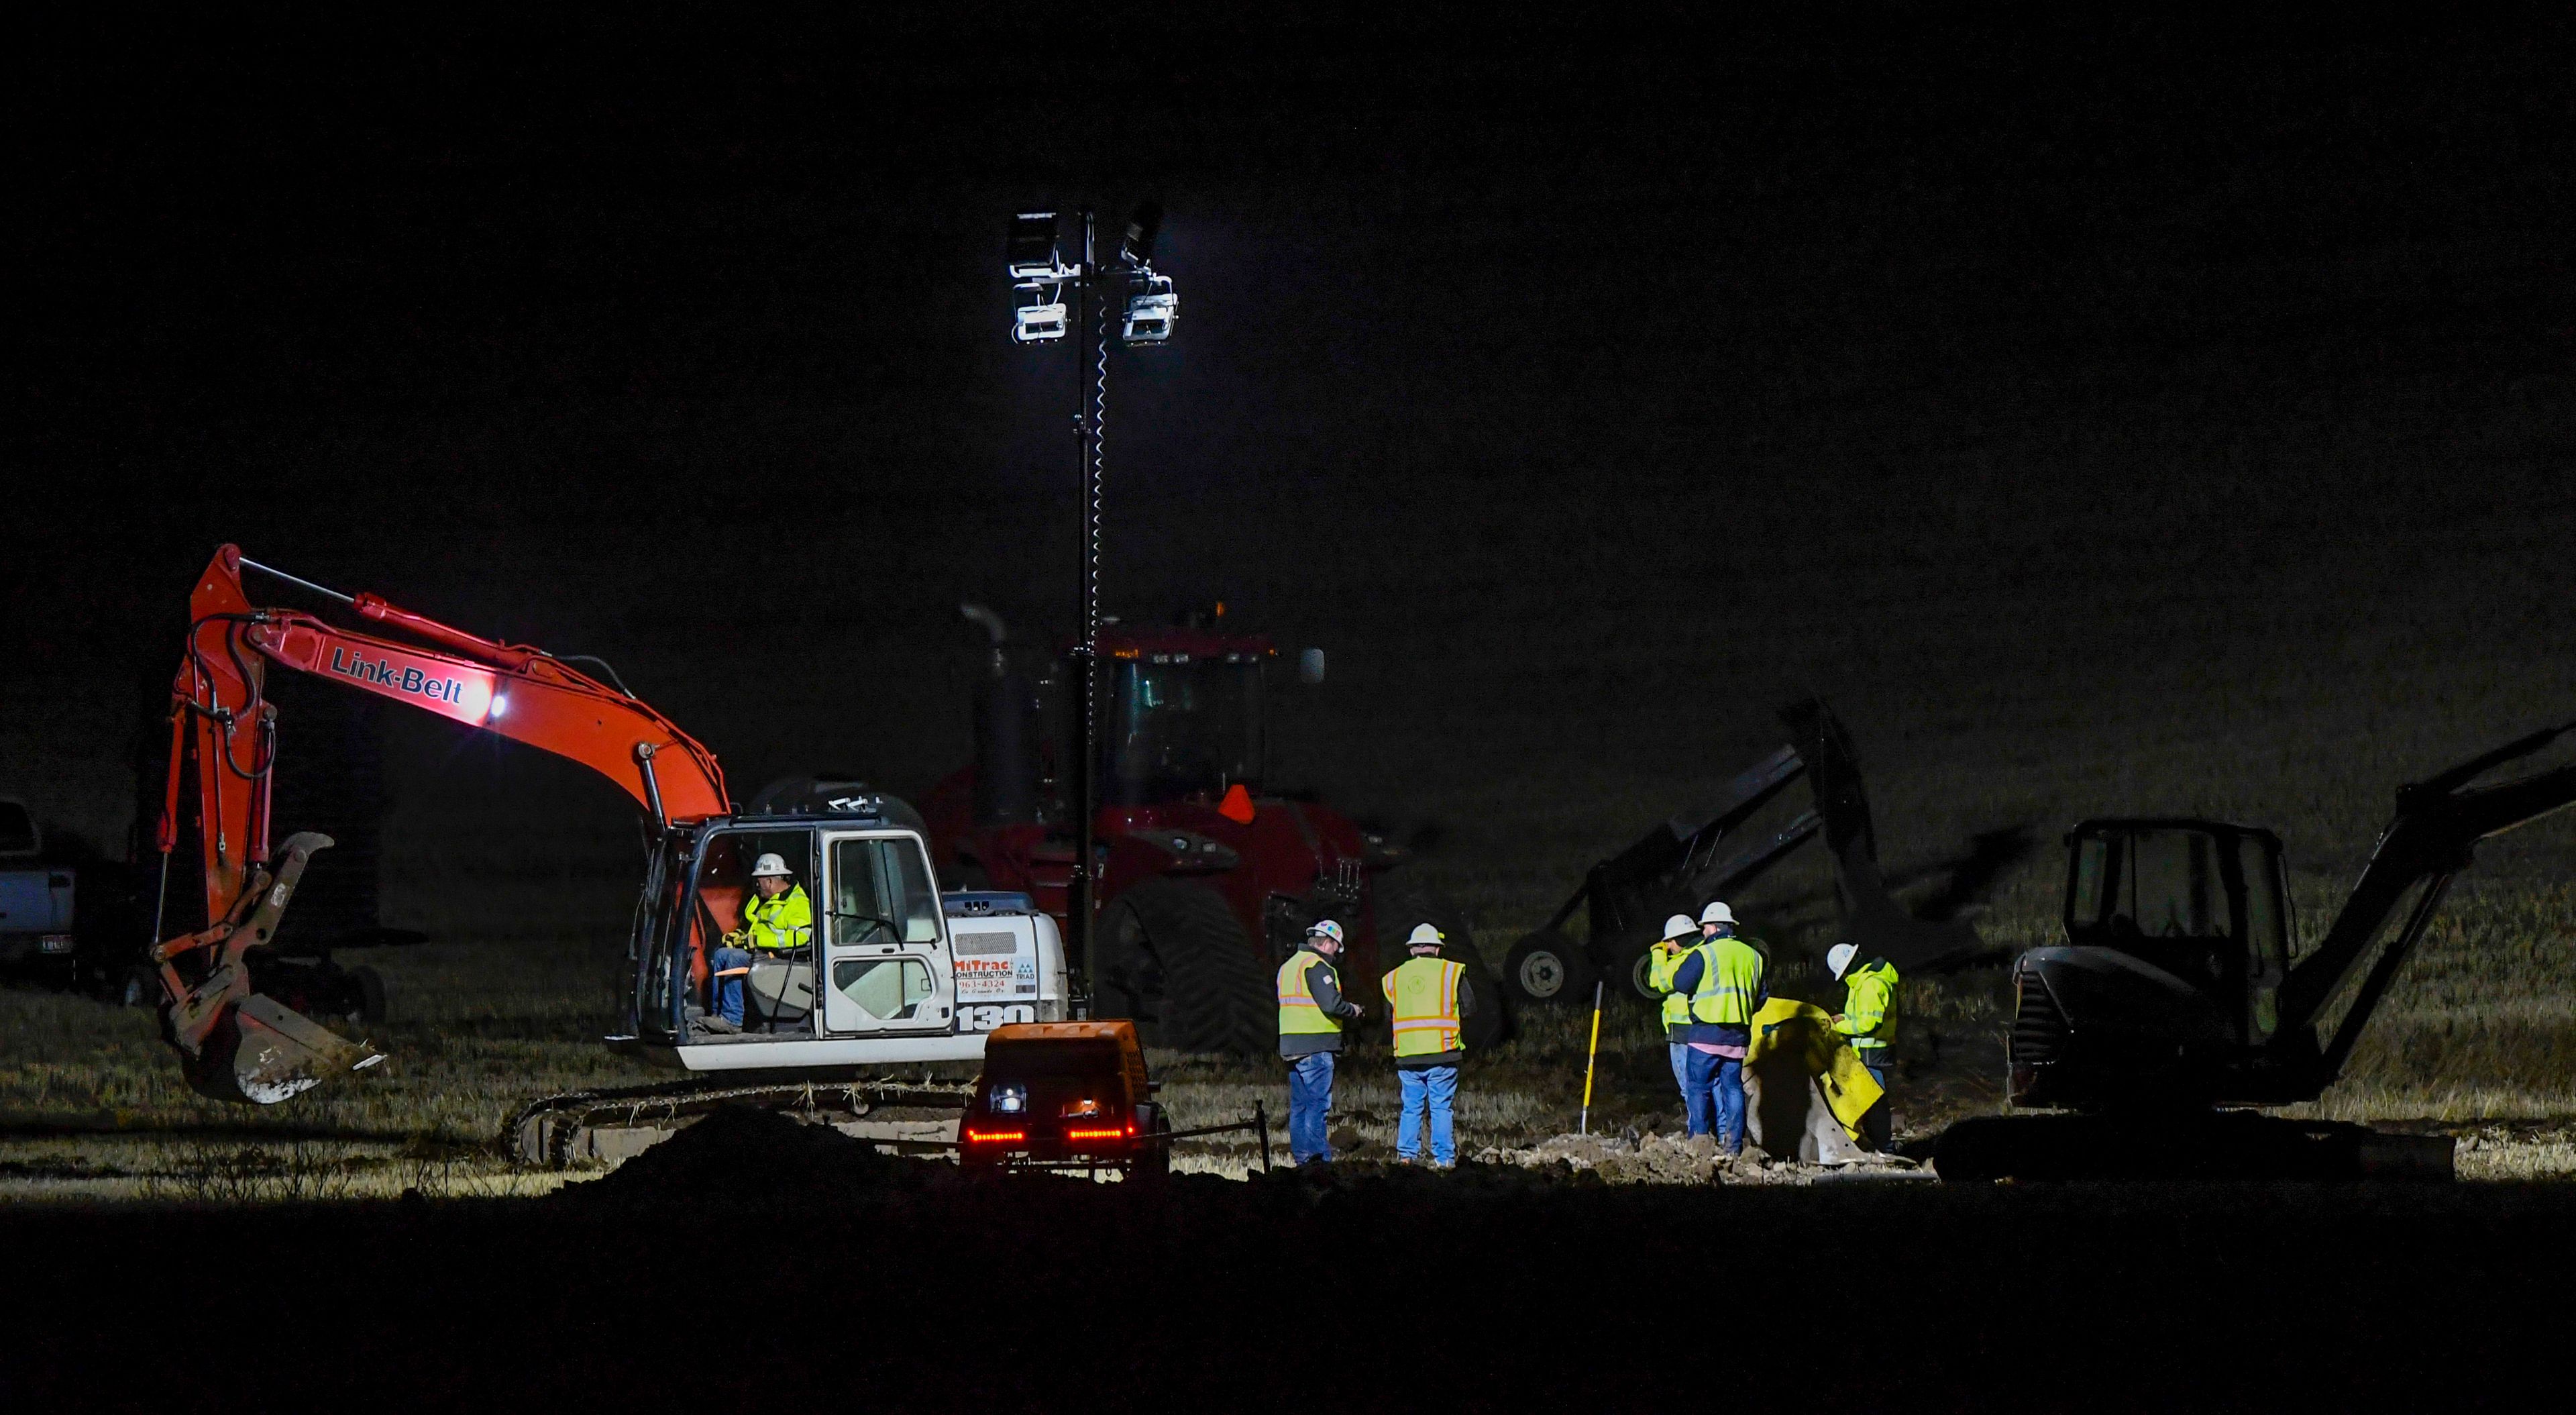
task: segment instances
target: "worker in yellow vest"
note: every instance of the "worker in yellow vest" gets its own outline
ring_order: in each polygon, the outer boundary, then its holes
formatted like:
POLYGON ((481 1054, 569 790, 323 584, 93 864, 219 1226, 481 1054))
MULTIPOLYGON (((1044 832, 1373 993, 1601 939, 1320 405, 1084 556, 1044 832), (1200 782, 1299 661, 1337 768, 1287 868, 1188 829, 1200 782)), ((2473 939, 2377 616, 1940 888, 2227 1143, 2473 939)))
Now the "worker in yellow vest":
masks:
POLYGON ((1704 938, 1675 969, 1673 987, 1690 998, 1690 1022, 1683 1037, 1691 1052, 1686 1059, 1685 1100, 1689 1134, 1714 1134, 1724 1154, 1740 1154, 1745 1136, 1745 1105, 1741 1071, 1749 1047, 1751 1018, 1767 998, 1765 960, 1751 945, 1736 937, 1734 915, 1722 901, 1716 901, 1702 915, 1704 938))
POLYGON ((1292 1162, 1300 1165, 1333 1160, 1327 1132, 1336 1057, 1342 1046, 1344 1023, 1364 1017, 1364 1009, 1343 995, 1332 960, 1342 951, 1345 933, 1336 921, 1325 919, 1308 928, 1299 948, 1277 971, 1281 1055, 1291 1063, 1288 1127, 1292 1162))
POLYGON ((1897 1027, 1895 990, 1899 975, 1884 958, 1872 957, 1859 961, 1859 948, 1847 940, 1830 948, 1826 960, 1835 978, 1845 983, 1847 994, 1844 1009, 1832 1017, 1834 1030, 1848 1038, 1861 1062, 1883 1089, 1880 1098, 1861 1118, 1863 1135, 1881 1152, 1889 1150, 1892 1137, 1892 1115, 1885 1092, 1888 1068, 1887 1058, 1897 1027))
POLYGON ((1688 995, 1674 989, 1673 977, 1681 962, 1701 937, 1701 930, 1688 915, 1676 913, 1666 919, 1662 938, 1650 945, 1646 960, 1648 986, 1661 995, 1660 1023, 1665 1034, 1670 1062, 1677 1087, 1683 1095, 1686 1115, 1688 1102, 1687 1061, 1690 1051, 1684 1032, 1690 1022, 1690 1001, 1688 995))
POLYGON ((711 987, 709 1030, 739 1031, 745 1018, 744 981, 756 956, 774 956, 811 944, 813 934, 811 903, 780 854, 762 853, 751 871, 752 896, 742 907, 742 927, 724 936, 724 946, 715 949, 710 957, 711 987), (723 1026, 712 1025, 715 1018, 722 1018, 723 1026))
POLYGON ((1447 1170, 1455 1165, 1453 1106, 1460 1062, 1464 1057, 1463 1018, 1476 1009, 1472 990, 1463 987, 1464 965, 1440 957, 1444 935, 1428 922, 1417 925, 1407 939, 1408 960, 1383 976, 1382 987, 1391 1009, 1393 1049, 1402 1103, 1397 1136, 1398 1158, 1409 1163, 1419 1160, 1427 1110, 1433 1167, 1447 1170))

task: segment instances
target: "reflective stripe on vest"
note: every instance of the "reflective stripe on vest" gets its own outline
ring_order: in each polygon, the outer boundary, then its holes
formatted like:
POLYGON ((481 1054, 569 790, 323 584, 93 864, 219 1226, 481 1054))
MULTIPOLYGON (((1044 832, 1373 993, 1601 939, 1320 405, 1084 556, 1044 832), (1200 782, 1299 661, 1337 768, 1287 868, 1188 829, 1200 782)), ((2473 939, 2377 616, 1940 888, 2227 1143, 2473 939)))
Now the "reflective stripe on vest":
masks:
POLYGON ((1321 964, 1338 989, 1338 974, 1320 954, 1300 948, 1280 968, 1277 975, 1279 1010, 1279 1028, 1282 1035, 1339 1033, 1343 1028, 1340 1019, 1326 1015, 1313 995, 1307 981, 1310 968, 1321 964))
POLYGON ((1412 958, 1384 976, 1381 987, 1391 1005, 1394 1053, 1399 1058, 1464 1050, 1458 1001, 1459 983, 1465 970, 1461 963, 1430 956, 1412 958))
POLYGON ((753 898, 744 908, 744 924, 752 949, 774 950, 796 947, 812 941, 812 916, 809 902, 801 886, 791 886, 790 890, 774 899, 753 898))
POLYGON ((1848 975, 1844 1024, 1838 1029, 1848 1034, 1855 1049, 1874 1050, 1891 1045, 1897 1028, 1893 993, 1898 977, 1893 967, 1881 960, 1848 975))
POLYGON ((1690 1002, 1690 1016, 1698 1024, 1749 1026, 1762 985, 1763 965, 1760 955, 1737 938, 1723 937, 1705 941, 1694 950, 1702 959, 1702 976, 1690 1002))
POLYGON ((1666 1027, 1686 1025, 1691 1021, 1689 997, 1674 990, 1674 976, 1690 950, 1671 948, 1660 942, 1650 945, 1648 956, 1648 983, 1651 988, 1662 994, 1659 1019, 1666 1027))

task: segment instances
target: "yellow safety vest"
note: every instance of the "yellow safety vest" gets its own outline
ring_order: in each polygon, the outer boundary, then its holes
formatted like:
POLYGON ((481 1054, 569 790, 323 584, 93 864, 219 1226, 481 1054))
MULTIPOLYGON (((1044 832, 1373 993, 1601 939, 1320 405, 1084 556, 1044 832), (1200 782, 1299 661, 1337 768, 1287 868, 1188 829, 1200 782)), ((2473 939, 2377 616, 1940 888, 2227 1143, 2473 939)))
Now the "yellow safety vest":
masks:
POLYGON ((1278 970, 1279 1029, 1282 1035, 1339 1033, 1342 1029, 1341 1019, 1326 1014, 1309 989, 1307 978, 1311 967, 1321 964, 1339 989, 1338 974, 1330 962, 1317 953, 1301 947, 1278 970))
POLYGON ((1890 1046, 1896 1033, 1897 1019, 1893 993, 1899 978, 1893 966, 1883 961, 1876 961, 1846 975, 1847 998, 1842 1021, 1836 1024, 1836 1030, 1850 1037, 1853 1048, 1868 1051, 1890 1046))
POLYGON ((744 905, 744 925, 752 948, 774 950, 802 946, 812 940, 812 914, 809 900, 800 886, 791 886, 790 891, 774 899, 761 899, 755 895, 744 905))
POLYGON ((1691 1018, 1698 1024, 1749 1026, 1762 989, 1764 965, 1761 955, 1737 938, 1724 937, 1707 940, 1692 951, 1703 958, 1703 973, 1690 1002, 1691 1018))
POLYGON ((1398 1059, 1464 1050, 1458 986, 1465 970, 1463 964, 1433 956, 1413 957, 1383 977, 1382 988, 1391 1006, 1393 1049, 1398 1059))
POLYGON ((1663 994, 1660 1009, 1660 1022, 1667 1028, 1688 1025, 1691 1019, 1691 1003, 1689 997, 1674 990, 1674 976, 1690 950, 1668 946, 1668 941, 1659 941, 1648 946, 1648 982, 1652 989, 1663 994))

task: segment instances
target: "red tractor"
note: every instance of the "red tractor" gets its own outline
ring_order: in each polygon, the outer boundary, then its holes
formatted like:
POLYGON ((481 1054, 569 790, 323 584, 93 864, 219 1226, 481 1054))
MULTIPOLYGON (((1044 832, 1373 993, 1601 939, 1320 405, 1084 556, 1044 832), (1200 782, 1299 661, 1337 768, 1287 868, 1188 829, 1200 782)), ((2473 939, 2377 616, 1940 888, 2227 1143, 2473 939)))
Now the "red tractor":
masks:
MULTIPOLYGON (((1148 1045, 1265 1055, 1276 1046, 1275 970, 1315 920, 1336 919, 1348 934, 1341 972, 1354 996, 1374 1004, 1382 947, 1427 921, 1447 935, 1446 954, 1468 964, 1477 1002, 1467 1043, 1491 1044, 1503 1035, 1503 1000, 1456 910, 1393 871, 1406 857, 1332 807, 1272 791, 1266 777, 1266 699, 1277 651, 1267 636, 1226 631, 1221 606, 1158 628, 1111 623, 1099 641, 1098 910, 1088 981, 1095 1017, 1134 1019, 1148 1045)), ((975 763, 940 782, 922 802, 937 867, 954 888, 1023 891, 1065 925, 1075 838, 1064 769, 1080 733, 1069 686, 1080 679, 1060 654, 1032 673, 1018 661, 1000 618, 972 604, 964 609, 992 640, 975 699, 975 763)), ((1321 679, 1321 652, 1307 651, 1300 676, 1321 679)))

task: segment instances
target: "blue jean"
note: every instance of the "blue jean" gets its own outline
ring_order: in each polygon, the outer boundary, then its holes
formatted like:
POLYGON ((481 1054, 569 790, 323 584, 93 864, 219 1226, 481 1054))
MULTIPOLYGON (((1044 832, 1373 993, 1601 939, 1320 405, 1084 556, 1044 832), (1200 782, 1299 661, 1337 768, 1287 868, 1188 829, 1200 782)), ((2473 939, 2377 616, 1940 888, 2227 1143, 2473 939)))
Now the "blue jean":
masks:
POLYGON ((1289 1087, 1290 1102, 1288 1129, 1292 1164, 1332 1160, 1327 1125, 1331 1105, 1335 1060, 1334 1053, 1318 1052, 1293 1061, 1289 1087))
POLYGON ((1669 1042, 1668 1047, 1672 1071, 1677 1085, 1685 1098, 1686 1110, 1689 1087, 1687 1072, 1688 1057, 1692 1054, 1687 1044, 1680 1042, 1669 1042))
MULTIPOLYGON (((745 1014, 744 993, 745 975, 737 975, 732 977, 710 976, 710 1009, 738 1027, 743 1024, 745 1014)), ((719 947, 712 952, 710 966, 713 973, 735 968, 748 967, 753 957, 747 950, 729 947, 719 947)))
POLYGON ((1739 1060, 1691 1049, 1687 1061, 1687 1072, 1684 1082, 1689 1135, 1715 1134, 1724 1153, 1739 1154, 1744 1142, 1745 1101, 1739 1060))
POLYGON ((1424 1113, 1427 1107, 1433 1163, 1445 1167, 1455 1163, 1453 1103, 1458 1081, 1458 1068, 1453 1065, 1397 1070, 1402 1102, 1397 1138, 1398 1157, 1412 1161, 1420 1156, 1424 1113))

